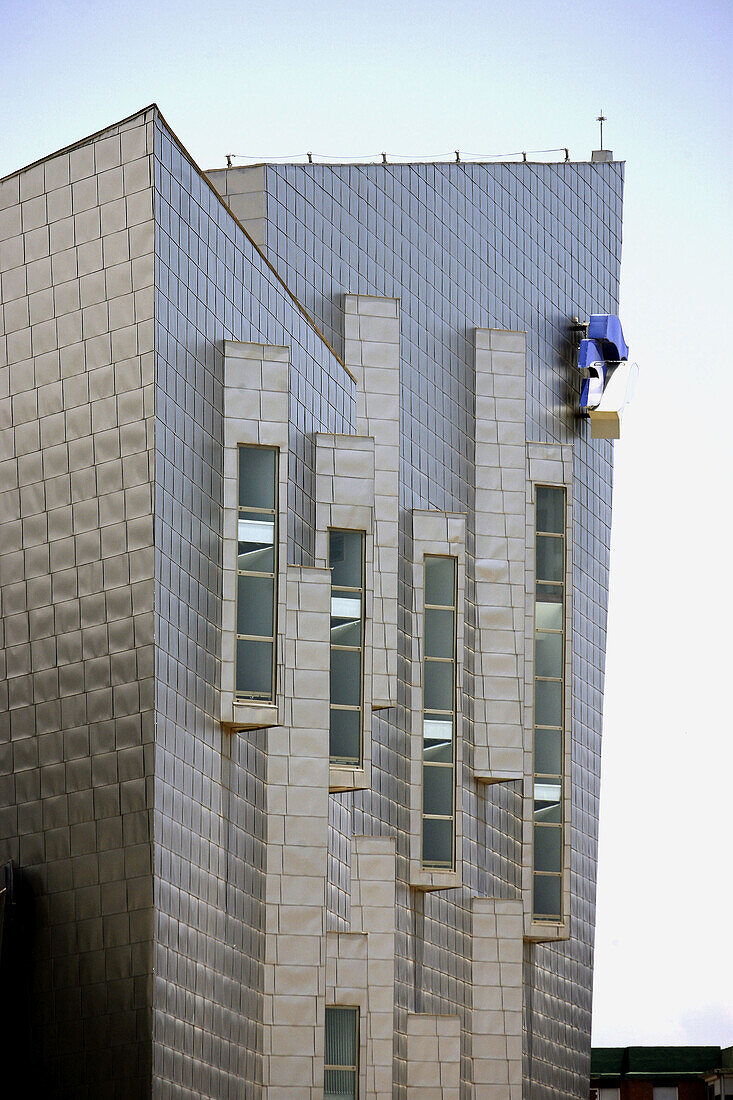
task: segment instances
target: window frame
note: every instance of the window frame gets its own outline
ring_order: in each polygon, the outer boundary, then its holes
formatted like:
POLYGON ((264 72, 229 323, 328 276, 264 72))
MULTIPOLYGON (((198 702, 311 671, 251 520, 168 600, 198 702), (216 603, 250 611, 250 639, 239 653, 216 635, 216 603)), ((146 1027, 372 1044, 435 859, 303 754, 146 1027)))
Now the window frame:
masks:
POLYGON ((279 594, 280 543, 280 447, 274 446, 239 442, 237 446, 237 480, 235 570, 235 623, 234 698, 235 703, 266 705, 276 704, 278 687, 277 680, 278 602, 279 594), (238 631, 239 621, 239 576, 267 577, 272 579, 273 594, 272 611, 272 635, 240 635, 238 631), (239 520, 248 514, 273 515, 273 572, 239 570, 239 520), (274 453, 273 508, 258 508, 242 504, 240 499, 241 465, 243 454, 247 450, 269 451, 274 453), (238 644, 240 640, 247 641, 269 641, 271 645, 270 691, 268 695, 245 691, 238 686, 238 644))
POLYGON ((458 634, 458 559, 456 555, 445 553, 424 553, 422 561, 423 577, 422 693, 421 706, 421 765, 420 866, 423 871, 456 872, 456 833, 457 737, 458 709, 457 704, 458 684, 457 680, 458 634), (425 762, 425 714, 426 674, 428 666, 434 664, 450 664, 452 668, 452 681, 451 686, 452 708, 450 712, 432 708, 426 713, 450 714, 451 726, 451 762, 425 762), (451 805, 452 811, 450 815, 425 814, 425 770, 426 766, 452 770, 451 805), (427 621, 429 611, 450 611, 453 617, 452 654, 449 658, 427 655, 427 621), (443 559, 451 562, 453 571, 453 605, 427 603, 427 563, 429 559, 443 559), (424 825, 426 820, 451 821, 451 863, 425 860, 425 832, 424 825))
POLYGON ((324 1097, 326 1094, 326 1075, 329 1071, 336 1072, 346 1072, 353 1073, 354 1087, 353 1100, 359 1100, 360 1092, 360 1053, 361 1031, 361 1009, 359 1005, 336 1004, 331 1003, 325 1006, 324 1023, 324 1097), (348 1013, 355 1019, 354 1038, 355 1063, 351 1065, 327 1063, 325 1059, 326 1045, 326 1029, 329 1012, 348 1013))
POLYGON ((568 687, 566 661, 567 653, 568 527, 568 490, 566 485, 536 483, 534 487, 534 513, 535 561, 533 619, 533 711, 532 721, 533 739, 532 764, 532 921, 536 924, 558 924, 565 920, 565 840, 568 818, 565 794, 567 733, 566 726, 566 708, 568 687), (537 722, 537 683, 560 683, 559 726, 537 722), (539 538, 558 540, 561 545, 561 580, 537 576, 539 538), (539 494, 549 490, 562 496, 562 518, 560 531, 549 531, 538 527, 539 505, 539 494), (538 636, 560 637, 560 676, 538 675, 538 636), (537 767, 538 733, 559 733, 559 750, 560 772, 538 772, 537 767), (558 870, 537 869, 537 846, 538 830, 559 834, 560 859, 558 870), (560 592, 560 627, 537 626, 538 603, 556 603, 537 599, 539 584, 560 592), (557 787, 559 794, 559 822, 537 822, 537 790, 541 785, 557 787), (559 888, 559 904, 557 913, 538 913, 536 906, 537 879, 549 879, 557 881, 559 888))
POLYGON ((330 768, 362 769, 364 765, 366 631, 366 596, 367 584, 366 565, 367 533, 364 529, 348 528, 332 525, 327 528, 327 549, 329 568, 331 570, 331 539, 333 534, 351 534, 360 536, 361 561, 361 588, 350 586, 335 586, 331 583, 330 596, 331 620, 329 630, 329 671, 332 675, 331 655, 334 649, 343 652, 359 652, 359 702, 357 706, 333 703, 331 690, 329 686, 329 731, 331 727, 331 714, 334 709, 351 713, 357 712, 359 717, 359 754, 357 760, 335 757, 331 753, 331 733, 329 732, 329 758, 330 768), (334 591, 341 593, 358 593, 360 600, 360 643, 358 647, 334 645, 332 641, 334 591))

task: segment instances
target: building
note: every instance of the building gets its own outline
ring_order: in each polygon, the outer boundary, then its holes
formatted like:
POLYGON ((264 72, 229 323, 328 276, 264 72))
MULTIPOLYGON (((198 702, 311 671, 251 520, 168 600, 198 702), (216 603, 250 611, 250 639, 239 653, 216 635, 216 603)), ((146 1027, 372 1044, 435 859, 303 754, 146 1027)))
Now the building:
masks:
POLYGON ((292 165, 201 172, 153 106, 0 182, 2 628, 0 858, 8 864, 3 965, 15 995, 4 999, 15 1062, 49 1096, 322 1097, 568 1098, 588 1096, 600 746, 611 509, 612 443, 594 439, 578 411, 577 318, 617 313, 623 167, 606 153, 587 163, 292 165))
POLYGON ((593 1048, 591 1055, 591 1100, 717 1100, 733 1096, 733 1048, 687 1046, 689 1047, 655 1047, 593 1048))

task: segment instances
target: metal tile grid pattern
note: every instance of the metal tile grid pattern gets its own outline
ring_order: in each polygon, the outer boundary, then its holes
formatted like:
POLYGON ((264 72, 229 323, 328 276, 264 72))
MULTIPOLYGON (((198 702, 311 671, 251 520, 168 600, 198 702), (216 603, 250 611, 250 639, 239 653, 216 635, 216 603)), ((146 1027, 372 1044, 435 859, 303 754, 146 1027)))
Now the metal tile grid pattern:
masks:
POLYGON ((154 1055, 155 1082, 181 1096, 239 1097, 244 1079, 248 1096, 257 1097, 262 1077, 265 817, 264 732, 222 734, 216 695, 220 654, 223 458, 223 339, 234 339, 291 347, 291 410, 289 492, 289 556, 296 564, 313 564, 313 432, 353 432, 353 382, 292 302, 237 224, 158 119, 155 138, 156 268, 156 569, 157 710, 155 820, 156 913, 154 1055))
POLYGON ((149 794, 153 763, 153 530, 151 486, 153 435, 153 323, 152 120, 144 113, 0 182, 0 681, 0 865, 12 859, 17 871, 18 921, 26 939, 5 944, 18 968, 3 1018, 9 1052, 3 1074, 8 1095, 143 1097, 150 1094, 150 976, 152 965, 152 872, 149 794), (13 1088, 16 1067, 23 1076, 13 1088))
MULTIPOLYGON (((532 1097, 580 1097, 586 1094, 589 1057, 602 683, 608 579, 612 453, 610 443, 590 443, 587 426, 576 424, 572 413, 577 389, 568 324, 574 316, 617 310, 623 165, 549 165, 269 166, 265 172, 268 256, 338 350, 342 339, 341 295, 345 292, 400 297, 403 368, 400 564, 412 559, 405 530, 406 508, 469 509, 468 552, 472 554, 471 509, 473 412, 472 341, 474 326, 527 331, 527 436, 532 440, 575 443, 575 616, 573 640, 573 938, 566 944, 528 948, 526 978, 534 1010, 526 1022, 525 1076, 532 1073, 532 1097)), ((343 796, 332 810, 333 825, 344 834, 335 844, 345 852, 349 830, 380 833, 396 827, 398 839, 397 989, 399 1031, 396 1049, 400 1088, 404 1085, 404 1011, 460 1012, 468 1024, 469 894, 517 895, 521 810, 519 792, 504 785, 477 791, 470 781, 464 784, 465 858, 472 871, 459 895, 408 895, 405 863, 407 755, 405 745, 405 651, 412 599, 402 576, 400 584, 400 680, 396 723, 378 718, 372 792, 354 794, 352 815, 343 796)), ((346 875, 329 891, 340 921, 345 918, 346 875)), ((462 1080, 468 1096, 468 1049, 463 1050, 462 1080)), ((468 606, 467 643, 471 647, 474 619, 468 606)))

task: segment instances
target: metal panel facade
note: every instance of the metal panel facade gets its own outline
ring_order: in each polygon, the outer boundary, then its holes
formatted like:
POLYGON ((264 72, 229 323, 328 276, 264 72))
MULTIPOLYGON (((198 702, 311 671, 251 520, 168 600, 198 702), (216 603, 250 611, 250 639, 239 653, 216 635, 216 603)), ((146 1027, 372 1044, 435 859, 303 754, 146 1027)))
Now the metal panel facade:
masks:
POLYGON ((527 1098, 586 1097, 588 1087, 600 753, 613 453, 575 413, 580 388, 572 359, 571 320, 618 309, 623 167, 619 163, 282 166, 210 174, 236 214, 236 180, 257 218, 258 249, 153 108, 0 182, 0 583, 0 859, 17 867, 29 963, 27 1053, 49 1095, 97 1096, 102 1079, 114 1096, 260 1097, 266 1081, 267 729, 224 731, 220 705, 225 417, 224 340, 289 348, 288 566, 311 567, 316 554, 315 433, 357 434, 357 386, 339 360, 345 345, 345 294, 392 299, 390 341, 399 315, 400 425, 397 705, 373 711, 371 788, 330 793, 326 925, 330 933, 351 932, 353 837, 393 838, 396 848, 394 968, 394 1096, 408 1096, 408 1036, 420 1032, 416 1017, 458 1017, 448 1026, 462 1098, 473 1095, 473 1046, 473 902, 489 898, 515 909, 522 899, 522 782, 476 783, 473 772, 473 721, 479 638, 476 602, 475 332, 487 328, 526 333, 526 440, 572 447, 572 782, 570 939, 553 944, 525 943, 523 969, 523 1075, 527 1098), (410 784, 413 645, 413 511, 465 514, 465 604, 460 771, 462 885, 449 891, 410 888, 410 784))

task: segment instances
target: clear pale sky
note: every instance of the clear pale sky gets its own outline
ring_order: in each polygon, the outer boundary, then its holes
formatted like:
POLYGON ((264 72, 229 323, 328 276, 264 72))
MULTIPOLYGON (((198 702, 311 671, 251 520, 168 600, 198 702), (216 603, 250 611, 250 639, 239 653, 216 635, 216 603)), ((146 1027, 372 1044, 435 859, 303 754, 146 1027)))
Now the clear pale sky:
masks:
POLYGON ((604 737, 593 1042, 598 1045, 669 1043, 733 1044, 733 877, 730 866, 733 825, 733 708, 726 692, 733 685, 732 510, 731 223, 731 6, 721 0, 525 2, 311 0, 139 2, 0 0, 0 177, 155 101, 202 168, 223 166, 225 152, 272 158, 312 151, 344 158, 371 154, 506 153, 569 146, 572 159, 586 159, 598 143, 597 114, 606 113, 605 145, 627 163, 621 315, 627 341, 642 374, 617 445, 604 737))

